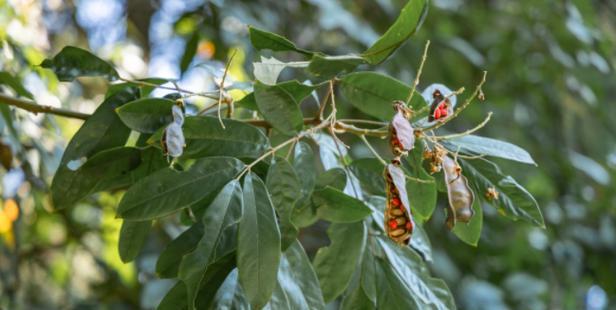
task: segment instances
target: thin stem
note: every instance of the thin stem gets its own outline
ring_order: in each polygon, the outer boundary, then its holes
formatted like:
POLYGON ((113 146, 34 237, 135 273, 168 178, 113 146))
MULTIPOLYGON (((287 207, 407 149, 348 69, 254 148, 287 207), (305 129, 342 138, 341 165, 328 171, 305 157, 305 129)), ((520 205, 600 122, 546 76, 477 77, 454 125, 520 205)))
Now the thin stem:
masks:
POLYGON ((46 105, 40 105, 32 101, 13 97, 0 94, 0 103, 12 106, 35 113, 45 113, 77 119, 85 120, 91 115, 70 110, 59 108, 54 107, 46 105))
MULTIPOLYGON (((325 110, 328 100, 332 94, 333 89, 331 86, 328 90, 321 104, 318 112, 316 117, 314 118, 318 120, 318 121, 322 121, 323 119, 324 110, 325 110)), ((330 86, 334 82, 330 80, 330 86)))
POLYGON ((413 86, 406 101, 406 104, 409 105, 413 96, 416 91, 416 87, 418 86, 420 77, 422 73, 425 62, 427 58, 427 54, 430 44, 430 40, 428 40, 425 45, 422 57, 419 68, 417 74, 413 83, 413 86))
POLYGON ((144 81, 133 80, 127 79, 120 77, 121 81, 138 85, 145 86, 169 90, 172 90, 191 95, 192 96, 198 96, 213 99, 218 99, 218 91, 210 92, 196 92, 184 89, 174 87, 170 87, 144 81))
POLYGON ((337 132, 344 133, 351 133, 357 135, 364 135, 368 136, 381 137, 381 138, 386 137, 390 132, 386 129, 371 129, 361 128, 345 123, 341 121, 337 121, 334 125, 337 132))
POLYGON ((219 89, 218 94, 219 92, 217 107, 218 105, 218 117, 220 124, 223 129, 225 129, 225 126, 222 120, 221 112, 221 108, 224 92, 224 83, 231 63, 235 55, 237 50, 234 49, 234 50, 227 63, 222 77, 221 84, 219 85, 219 89))
POLYGON ((390 124, 386 122, 385 122, 369 120, 355 119, 341 119, 337 121, 339 121, 350 124, 355 124, 353 123, 360 124, 364 124, 382 126, 387 126, 390 124))
POLYGON ((316 126, 301 132, 294 137, 291 138, 272 148, 263 154, 255 160, 246 166, 238 175, 235 179, 238 180, 247 172, 253 167, 257 164, 286 146, 287 145, 298 141, 303 138, 316 132, 317 131, 330 126, 331 120, 331 114, 330 117, 322 122, 316 126))
POLYGON ((463 132, 454 134, 439 136, 432 137, 436 140, 446 140, 460 137, 472 134, 473 133, 484 127, 490 120, 493 112, 489 112, 485 119, 479 124, 473 128, 470 129, 463 132))
POLYGON ((369 149, 372 153, 384 166, 388 164, 387 163, 376 151, 369 142, 364 135, 359 135, 360 138, 369 149))
POLYGON ((441 127, 442 126, 458 116, 467 106, 471 104, 475 97, 481 92, 481 88, 485 82, 486 81, 487 71, 484 71, 483 74, 482 78, 478 85, 476 86, 475 90, 470 97, 468 97, 462 105, 457 109, 455 111, 453 115, 445 120, 445 121, 437 123, 424 129, 424 131, 430 130, 434 130, 441 127))

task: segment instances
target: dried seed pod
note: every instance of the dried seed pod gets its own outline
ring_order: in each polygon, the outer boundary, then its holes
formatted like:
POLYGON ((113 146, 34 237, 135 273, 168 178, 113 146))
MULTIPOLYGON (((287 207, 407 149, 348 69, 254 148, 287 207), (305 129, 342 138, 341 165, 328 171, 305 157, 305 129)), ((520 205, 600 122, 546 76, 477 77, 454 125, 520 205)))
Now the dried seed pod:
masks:
POLYGON ((413 148, 415 141, 414 131, 408 119, 408 115, 402 102, 397 102, 393 104, 396 111, 396 113, 393 118, 390 127, 390 146, 394 155, 397 156, 405 154, 413 148))
POLYGON ((499 192, 497 191, 495 187, 490 187, 486 189, 486 191, 485 196, 488 201, 491 201, 498 200, 499 196, 499 192))
POLYGON ((387 202, 384 217, 384 229, 388 236, 394 241, 399 244, 408 244, 415 225, 410 212, 410 207, 405 186, 406 183, 404 173, 400 168, 393 164, 388 164, 385 170, 385 176, 387 187, 387 202))
POLYGON ((432 122, 436 120, 442 120, 453 114, 453 109, 456 104, 456 95, 450 96, 452 92, 449 88, 442 84, 435 83, 429 86, 422 92, 422 96, 423 96, 426 102, 431 102, 430 108, 430 112, 428 116, 428 121, 432 122))
POLYGON ((442 161, 445 183, 446 183, 449 200, 449 209, 447 221, 447 225, 449 229, 453 228, 457 221, 468 223, 474 214, 472 207, 474 199, 474 194, 468 184, 468 180, 462 175, 460 166, 452 159, 448 156, 443 156, 442 161))
POLYGON ((172 110, 173 122, 167 126, 164 131, 161 142, 164 154, 169 155, 176 158, 182 155, 185 144, 185 140, 182 129, 182 126, 184 122, 184 114, 182 108, 180 104, 175 104, 177 105, 172 106, 172 110))

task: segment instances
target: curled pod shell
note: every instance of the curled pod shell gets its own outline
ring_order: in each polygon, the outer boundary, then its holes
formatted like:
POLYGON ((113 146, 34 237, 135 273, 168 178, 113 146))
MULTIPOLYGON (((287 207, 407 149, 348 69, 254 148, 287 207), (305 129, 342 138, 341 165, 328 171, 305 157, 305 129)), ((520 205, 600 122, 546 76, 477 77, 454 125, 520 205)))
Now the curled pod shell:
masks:
POLYGON ((474 194, 468 184, 468 180, 462 174, 459 165, 452 159, 448 156, 443 156, 442 163, 443 172, 448 194, 449 204, 449 210, 447 220, 447 225, 449 229, 452 229, 457 221, 461 222, 468 223, 474 214, 472 207, 474 200, 474 194))
POLYGON ((409 151, 414 147, 415 139, 414 131, 412 127, 405 114, 403 106, 399 103, 395 103, 394 105, 396 112, 391 122, 390 127, 390 145, 392 152, 396 157, 402 154, 405 154, 409 151))
POLYGON ((164 148, 170 156, 175 158, 180 157, 183 153, 183 149, 185 145, 185 140, 182 129, 181 125, 177 123, 173 122, 166 128, 164 135, 165 146, 164 148))
POLYGON ((385 178, 387 186, 387 200, 384 217, 384 229, 388 236, 394 241, 399 244, 408 244, 415 225, 410 212, 410 207, 405 186, 405 177, 403 172, 400 168, 393 164, 388 164, 385 170, 385 178))
POLYGON ((453 114, 453 110, 456 104, 457 100, 455 95, 451 96, 452 91, 446 86, 442 84, 435 83, 429 86, 422 92, 422 96, 423 96, 426 102, 431 102, 430 107, 430 111, 428 117, 428 121, 432 122, 436 120, 442 120, 448 117, 453 114))

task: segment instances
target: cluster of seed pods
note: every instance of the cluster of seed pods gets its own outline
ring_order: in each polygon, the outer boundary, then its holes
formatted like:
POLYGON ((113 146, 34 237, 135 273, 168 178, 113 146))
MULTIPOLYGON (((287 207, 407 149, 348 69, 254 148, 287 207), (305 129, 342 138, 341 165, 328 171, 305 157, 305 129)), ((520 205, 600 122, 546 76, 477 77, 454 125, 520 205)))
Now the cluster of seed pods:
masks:
POLYGON ((415 138, 413 129, 409 121, 410 116, 403 102, 396 101, 393 106, 396 112, 393 118, 390 127, 390 145, 392 152, 395 156, 391 164, 388 164, 384 173, 387 186, 387 200, 384 218, 384 228, 388 236, 394 241, 399 244, 408 244, 415 224, 414 224, 410 210, 410 206, 405 186, 406 182, 404 173, 400 167, 400 156, 406 156, 413 147, 415 142, 415 138))

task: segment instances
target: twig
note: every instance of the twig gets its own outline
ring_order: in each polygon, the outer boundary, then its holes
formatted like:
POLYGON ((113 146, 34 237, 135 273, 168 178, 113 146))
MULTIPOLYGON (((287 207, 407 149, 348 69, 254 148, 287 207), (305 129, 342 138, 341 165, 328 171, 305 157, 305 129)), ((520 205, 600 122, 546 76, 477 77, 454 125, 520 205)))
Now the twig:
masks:
MULTIPOLYGON (((321 104, 318 112, 316 117, 314 118, 318 120, 318 121, 322 121, 323 120, 323 116, 326 105, 329 99, 332 94, 333 89, 330 87, 327 92, 321 104)), ((330 81, 330 84, 334 82, 332 81, 330 81)))
POLYGON ((433 138, 438 141, 439 140, 446 140, 460 137, 464 136, 469 135, 484 127, 490 120, 493 112, 489 112, 485 119, 479 124, 473 128, 470 129, 463 132, 454 134, 439 136, 434 136, 433 138))
POLYGON ((406 103, 407 107, 409 105, 413 96, 416 91, 416 87, 418 86, 420 77, 422 73, 425 62, 427 58, 427 54, 430 44, 430 40, 428 40, 425 45, 424 50, 420 64, 419 68, 414 81, 413 86, 409 95, 407 98, 406 103))
POLYGON ((357 124, 364 124, 382 126, 387 126, 390 124, 386 122, 385 122, 369 120, 357 119, 340 119, 338 121, 350 124, 356 123, 357 124))
POLYGON ((246 166, 238 175, 235 179, 238 180, 247 172, 251 170, 250 169, 263 160, 273 154, 287 145, 291 143, 296 142, 303 138, 316 132, 317 131, 330 126, 331 120, 331 114, 330 117, 322 122, 316 126, 301 132, 294 137, 291 138, 272 148, 263 154, 255 160, 246 166))
POLYGON ((334 125, 337 132, 344 133, 346 132, 358 135, 364 135, 368 136, 381 137, 381 138, 386 137, 390 132, 386 129, 371 129, 361 128, 345 123, 341 121, 337 121, 334 125))
POLYGON ((487 74, 487 71, 484 71, 483 74, 482 78, 478 85, 477 85, 475 90, 465 101, 459 108, 455 110, 453 115, 449 117, 444 121, 443 122, 439 122, 431 126, 424 128, 424 131, 430 130, 434 130, 441 127, 442 126, 458 116, 474 99, 481 91, 481 86, 485 83, 487 74))
POLYGON ((173 90, 193 96, 197 96, 202 97, 213 99, 218 99, 218 91, 208 92, 196 92, 184 89, 173 87, 169 87, 153 83, 150 83, 145 81, 131 80, 120 77, 121 81, 138 85, 145 86, 169 90, 173 90))
POLYGON ((224 91, 224 83, 231 63, 235 55, 237 50, 235 48, 229 59, 225 68, 220 85, 219 84, 219 89, 218 94, 219 92, 218 103, 218 117, 220 124, 223 129, 225 129, 224 122, 223 124, 221 113, 221 107, 224 91))
POLYGON ((404 174, 406 179, 419 183, 430 184, 436 182, 433 180, 426 180, 414 177, 412 177, 406 174, 404 174))
POLYGON ((360 138, 369 149, 376 158, 385 166, 387 165, 387 163, 376 151, 369 142, 364 135, 359 135, 360 138))
POLYGON ((60 108, 56 108, 51 106, 45 105, 39 105, 32 101, 24 99, 17 98, 0 94, 0 103, 13 106, 35 113, 45 113, 77 119, 85 120, 91 115, 70 110, 60 108))

